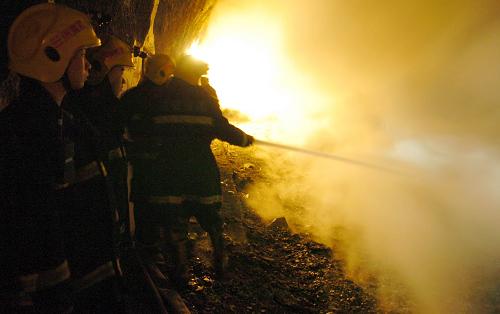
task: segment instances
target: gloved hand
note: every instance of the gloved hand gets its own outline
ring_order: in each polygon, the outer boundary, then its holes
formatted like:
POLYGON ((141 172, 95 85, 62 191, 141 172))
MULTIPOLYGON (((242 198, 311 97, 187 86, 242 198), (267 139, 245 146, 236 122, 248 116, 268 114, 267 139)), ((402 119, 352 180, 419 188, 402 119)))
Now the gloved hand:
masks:
POLYGON ((249 146, 253 144, 255 140, 253 136, 249 135, 247 135, 247 145, 245 146, 249 146))

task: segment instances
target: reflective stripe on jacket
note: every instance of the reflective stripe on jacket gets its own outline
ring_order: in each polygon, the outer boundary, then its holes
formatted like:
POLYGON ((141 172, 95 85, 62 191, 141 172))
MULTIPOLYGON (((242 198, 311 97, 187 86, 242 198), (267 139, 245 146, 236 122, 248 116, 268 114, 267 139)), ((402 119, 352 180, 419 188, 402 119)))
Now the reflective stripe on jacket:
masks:
POLYGON ((168 85, 156 87, 146 83, 125 94, 122 100, 126 114, 131 140, 129 154, 134 170, 131 187, 133 200, 174 205, 187 201, 193 201, 201 204, 214 205, 221 203, 220 173, 210 147, 212 140, 217 138, 236 145, 244 146, 248 144, 247 135, 241 130, 230 124, 222 114, 217 100, 211 96, 201 86, 193 86, 182 80, 173 78, 168 85))
POLYGON ((49 288, 70 278, 70 271, 67 260, 55 268, 30 274, 19 276, 17 280, 23 291, 28 292, 34 292, 42 290, 49 288))
POLYGON ((106 263, 99 266, 92 271, 88 273, 82 277, 76 280, 72 283, 72 287, 74 288, 76 292, 86 289, 106 279, 116 275, 112 261, 106 263))
POLYGON ((197 125, 195 124, 201 125, 214 126, 214 119, 210 117, 205 116, 187 115, 161 115, 152 117, 152 122, 155 124, 186 124, 197 125))

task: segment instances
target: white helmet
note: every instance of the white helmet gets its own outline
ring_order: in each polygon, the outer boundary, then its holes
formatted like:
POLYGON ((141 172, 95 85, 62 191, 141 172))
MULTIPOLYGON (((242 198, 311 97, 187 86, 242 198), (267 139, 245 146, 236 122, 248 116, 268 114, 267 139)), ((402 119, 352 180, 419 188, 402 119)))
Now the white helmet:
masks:
POLYGON ((134 64, 132 60, 132 53, 131 48, 128 44, 114 36, 109 36, 104 45, 87 52, 88 58, 92 66, 92 68, 88 82, 94 85, 99 84, 112 68, 116 66, 134 67, 134 64))
POLYGON ((146 59, 145 70, 145 76, 157 85, 163 85, 170 77, 173 74, 175 66, 173 61, 168 55, 164 54, 156 54, 146 59))

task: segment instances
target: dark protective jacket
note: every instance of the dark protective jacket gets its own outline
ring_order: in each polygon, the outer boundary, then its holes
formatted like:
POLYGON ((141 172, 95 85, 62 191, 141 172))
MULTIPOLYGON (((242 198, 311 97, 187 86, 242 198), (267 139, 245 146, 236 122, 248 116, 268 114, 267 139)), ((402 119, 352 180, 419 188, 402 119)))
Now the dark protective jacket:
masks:
POLYGON ((128 222, 129 209, 128 204, 128 187, 127 182, 128 168, 123 140, 124 127, 122 121, 118 115, 118 109, 120 106, 120 101, 114 94, 108 79, 106 77, 102 83, 96 86, 86 86, 79 94, 80 101, 79 108, 87 117, 98 132, 101 154, 100 158, 104 163, 108 171, 108 175, 113 191, 119 216, 121 233, 120 237, 124 239, 126 231, 129 227, 128 222))
POLYGON ((107 170, 101 158, 106 149, 101 137, 97 129, 80 109, 87 100, 78 92, 72 92, 67 98, 62 107, 65 121, 64 131, 74 144, 74 162, 77 180, 68 189, 64 196, 64 200, 66 209, 62 217, 64 225, 67 256, 75 282, 76 289, 83 289, 116 274, 113 263, 116 255, 114 239, 115 233, 116 205, 107 176, 107 170))
POLYGON ((127 124, 132 141, 130 158, 134 168, 134 176, 132 182, 132 196, 134 200, 157 204, 176 205, 189 201, 213 207, 220 207, 221 199, 220 174, 213 154, 210 147, 212 140, 216 138, 239 146, 248 146, 250 137, 235 126, 231 125, 223 115, 216 99, 208 94, 202 87, 191 85, 181 79, 173 78, 167 85, 155 87, 148 82, 125 95, 122 100, 126 111, 127 124))
MULTIPOLYGON (((0 113, 0 186, 1 204, 0 208, 1 252, 0 283, 13 282, 22 290, 29 292, 39 291, 55 285, 69 278, 70 274, 65 254, 63 230, 59 216, 64 207, 60 195, 64 189, 65 146, 61 125, 62 112, 50 95, 38 82, 22 77, 19 97, 0 113)), ((67 163, 67 168, 71 168, 71 159, 67 163)))

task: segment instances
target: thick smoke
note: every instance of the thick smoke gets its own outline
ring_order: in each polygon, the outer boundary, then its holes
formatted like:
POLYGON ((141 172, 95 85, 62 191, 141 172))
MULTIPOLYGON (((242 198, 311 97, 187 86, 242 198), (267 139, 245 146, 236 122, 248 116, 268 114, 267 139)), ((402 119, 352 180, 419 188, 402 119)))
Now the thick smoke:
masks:
POLYGON ((258 10, 265 16, 274 16, 283 33, 284 55, 287 59, 289 79, 316 96, 299 107, 291 107, 289 111, 298 110, 303 122, 269 126, 274 140, 353 157, 375 163, 401 167, 411 175, 399 176, 338 163, 259 148, 260 157, 268 159, 268 183, 257 183, 250 193, 249 202, 268 219, 282 214, 337 250, 346 260, 347 269, 354 279, 376 281, 382 306, 390 310, 426 312, 493 312, 499 308, 500 256, 500 126, 500 4, 496 1, 344 1, 316 0, 268 1, 220 1, 216 18, 258 10), (300 143, 288 135, 302 133, 300 143), (281 131, 288 128, 294 132, 281 131))

